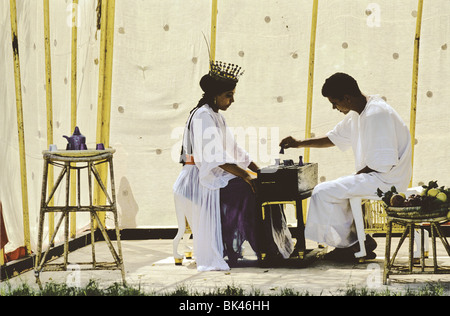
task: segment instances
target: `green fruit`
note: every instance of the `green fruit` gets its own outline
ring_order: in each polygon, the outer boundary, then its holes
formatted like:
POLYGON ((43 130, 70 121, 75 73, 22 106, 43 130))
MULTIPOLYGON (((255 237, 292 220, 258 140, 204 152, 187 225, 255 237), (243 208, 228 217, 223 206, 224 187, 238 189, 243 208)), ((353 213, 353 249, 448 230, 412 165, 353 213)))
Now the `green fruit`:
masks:
POLYGON ((440 192, 438 189, 434 188, 430 189, 429 188, 427 195, 432 197, 436 197, 440 192))
POLYGON ((447 200, 447 195, 443 192, 439 192, 436 196, 437 199, 445 203, 447 200))

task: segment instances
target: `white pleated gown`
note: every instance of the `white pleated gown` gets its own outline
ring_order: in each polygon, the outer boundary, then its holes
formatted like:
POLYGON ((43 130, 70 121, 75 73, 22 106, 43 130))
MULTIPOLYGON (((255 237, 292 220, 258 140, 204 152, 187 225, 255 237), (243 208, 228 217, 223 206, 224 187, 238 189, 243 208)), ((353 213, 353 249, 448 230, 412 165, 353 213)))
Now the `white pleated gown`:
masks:
POLYGON ((198 271, 229 270, 229 266, 224 259, 223 252, 224 248, 222 239, 220 201, 220 189, 226 186, 235 176, 218 167, 226 163, 233 163, 246 170, 251 161, 249 155, 237 145, 233 136, 227 127, 224 117, 219 113, 214 112, 209 105, 204 105, 193 114, 189 131, 186 126, 183 142, 184 148, 192 149, 195 165, 184 165, 173 187, 175 203, 175 207, 183 210, 186 214, 193 233, 194 253, 198 271))

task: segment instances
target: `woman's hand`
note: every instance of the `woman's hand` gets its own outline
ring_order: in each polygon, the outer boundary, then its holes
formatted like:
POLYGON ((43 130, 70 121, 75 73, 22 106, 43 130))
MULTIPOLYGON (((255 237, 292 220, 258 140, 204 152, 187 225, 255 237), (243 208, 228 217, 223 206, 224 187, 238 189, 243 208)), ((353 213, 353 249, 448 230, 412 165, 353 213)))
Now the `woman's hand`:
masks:
MULTIPOLYGON (((256 182, 255 182, 253 177, 245 170, 234 164, 230 164, 229 163, 219 166, 226 171, 232 174, 241 178, 250 185, 251 188, 254 193, 256 193, 256 182)), ((257 167, 256 164, 255 167, 257 167)))
POLYGON ((255 178, 254 179, 251 175, 247 174, 247 176, 243 177, 243 180, 249 184, 254 194, 255 193, 256 193, 257 188, 255 178))

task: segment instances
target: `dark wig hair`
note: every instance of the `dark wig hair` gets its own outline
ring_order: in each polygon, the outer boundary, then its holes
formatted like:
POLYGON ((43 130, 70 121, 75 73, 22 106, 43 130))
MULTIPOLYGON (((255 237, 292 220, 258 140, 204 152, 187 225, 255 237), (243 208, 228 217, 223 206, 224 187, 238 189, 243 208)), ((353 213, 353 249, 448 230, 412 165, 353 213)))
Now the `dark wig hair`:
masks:
POLYGON ((344 95, 358 96, 362 95, 362 94, 355 79, 349 75, 344 73, 335 73, 326 80, 322 88, 322 95, 325 97, 329 97, 340 100, 344 99, 344 95))
POLYGON ((191 112, 197 108, 201 107, 205 104, 208 104, 213 107, 214 105, 214 97, 225 92, 233 90, 236 86, 236 82, 229 80, 222 80, 211 77, 208 73, 201 78, 200 82, 200 86, 204 93, 202 97, 199 101, 197 105, 191 112))

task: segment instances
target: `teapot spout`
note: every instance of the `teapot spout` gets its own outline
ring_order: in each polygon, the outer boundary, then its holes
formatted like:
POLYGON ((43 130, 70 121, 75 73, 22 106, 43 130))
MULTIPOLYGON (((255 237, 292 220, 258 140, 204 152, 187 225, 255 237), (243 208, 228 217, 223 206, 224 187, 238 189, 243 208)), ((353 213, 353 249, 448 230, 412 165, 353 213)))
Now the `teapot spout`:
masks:
POLYGON ((70 139, 71 138, 65 135, 62 136, 67 139, 69 142, 70 139))

